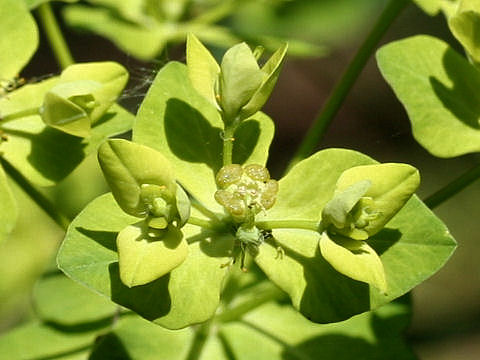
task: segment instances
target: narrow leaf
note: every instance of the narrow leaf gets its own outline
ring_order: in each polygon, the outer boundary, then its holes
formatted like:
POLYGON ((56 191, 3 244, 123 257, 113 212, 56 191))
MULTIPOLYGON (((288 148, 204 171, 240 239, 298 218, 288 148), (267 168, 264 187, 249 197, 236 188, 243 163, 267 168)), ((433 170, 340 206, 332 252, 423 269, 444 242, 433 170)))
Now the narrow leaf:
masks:
POLYGON ((268 99, 278 79, 285 57, 288 48, 288 44, 285 44, 277 50, 270 58, 261 69, 266 75, 262 83, 250 100, 242 109, 241 113, 241 117, 245 118, 250 116, 261 109, 268 99))
POLYGON ((214 105, 217 106, 217 101, 215 97, 215 87, 220 71, 220 67, 214 58, 204 45, 200 42, 196 36, 192 34, 188 34, 187 39, 186 58, 189 77, 194 88, 203 96, 214 105))

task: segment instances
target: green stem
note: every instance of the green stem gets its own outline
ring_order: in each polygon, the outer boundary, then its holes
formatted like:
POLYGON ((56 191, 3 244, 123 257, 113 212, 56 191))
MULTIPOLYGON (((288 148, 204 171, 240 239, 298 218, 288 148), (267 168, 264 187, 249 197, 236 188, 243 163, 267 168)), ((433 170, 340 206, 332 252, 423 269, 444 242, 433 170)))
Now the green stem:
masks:
POLYGON ((432 209, 436 207, 456 194, 465 188, 476 180, 480 178, 480 164, 474 167, 463 174, 433 194, 427 197, 424 202, 428 207, 432 209))
POLYGON ((196 330, 193 341, 188 354, 186 360, 196 360, 201 358, 201 354, 204 346, 210 334, 213 318, 201 324, 196 330))
POLYGON ((272 282, 267 281, 267 282, 260 283, 249 290, 252 296, 248 299, 242 302, 234 307, 227 309, 215 318, 217 321, 224 322, 234 321, 242 318, 245 314, 258 307, 268 302, 279 299, 285 297, 285 293, 284 293, 271 283, 272 282))
POLYGON ((218 218, 216 214, 207 208, 201 203, 196 199, 192 197, 191 200, 191 205, 199 211, 204 215, 215 221, 218 221, 218 218))
POLYGON ((51 3, 47 2, 38 7, 38 12, 40 20, 42 24, 51 47, 58 62, 62 69, 64 69, 68 66, 74 63, 74 61, 69 49, 58 24, 56 20, 50 4, 51 3))
POLYGON ((234 135, 236 128, 235 126, 226 126, 223 136, 223 166, 229 165, 232 164, 233 143, 235 139, 234 140, 234 135))
POLYGON ((27 178, 26 178, 5 159, 0 157, 0 161, 5 171, 19 186, 41 209, 43 209, 50 218, 63 229, 66 231, 70 223, 70 219, 69 219, 64 215, 59 212, 54 204, 43 194, 31 184, 27 178))
POLYGON ((254 224, 260 229, 268 230, 277 229, 302 229, 315 231, 319 231, 319 222, 315 221, 305 220, 272 220, 268 221, 258 221, 254 224))
POLYGON ((216 229, 216 225, 211 223, 213 222, 206 220, 190 216, 187 222, 188 223, 192 225, 195 225, 204 228, 212 230, 216 229))
POLYGON ((322 110, 310 128, 289 165, 289 169, 298 162, 312 153, 336 115, 342 104, 370 57, 376 48, 378 43, 394 20, 410 1, 408 0, 390 0, 371 31, 364 42, 358 50, 355 56, 342 76, 337 83, 332 93, 326 102, 322 110))
POLYGON ((0 123, 4 123, 22 118, 34 115, 39 115, 40 110, 39 106, 35 108, 31 108, 27 109, 17 112, 9 114, 5 116, 0 116, 0 123))

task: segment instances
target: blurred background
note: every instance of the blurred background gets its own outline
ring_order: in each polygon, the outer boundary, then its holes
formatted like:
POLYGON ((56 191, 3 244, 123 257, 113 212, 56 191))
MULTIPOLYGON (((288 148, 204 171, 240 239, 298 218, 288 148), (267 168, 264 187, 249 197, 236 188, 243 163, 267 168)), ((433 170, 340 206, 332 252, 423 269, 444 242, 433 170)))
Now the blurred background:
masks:
MULTIPOLYGON (((273 94, 264 110, 276 122, 276 135, 271 151, 269 167, 274 177, 279 178, 308 128, 385 4, 384 0, 300 0, 282 1, 252 1, 221 22, 245 38, 254 39, 259 34, 300 39, 315 46, 307 51, 288 58, 273 94)), ((480 223, 475 220, 480 213, 480 183, 476 182, 434 210, 445 223, 459 243, 458 248, 444 268, 413 291, 413 320, 406 337, 421 360, 466 359, 480 359, 480 248, 479 243, 480 223)), ((418 167, 422 176, 422 184, 418 192, 420 199, 428 196, 479 162, 479 155, 467 155, 452 159, 436 159, 414 141, 405 111, 381 76, 372 57, 368 63, 318 149, 333 147, 350 148, 364 153, 381 162, 406 162, 418 167)), ((15 230, 16 241, 6 241, 0 245, 0 331, 4 331, 31 314, 30 292, 36 278, 54 265, 54 256, 62 237, 62 232, 16 188, 22 209, 21 223, 15 230)), ((168 45, 168 52, 151 61, 143 61, 118 49, 111 41, 87 31, 78 31, 61 17, 68 4, 54 3, 54 8, 76 61, 114 60, 123 64, 131 73, 131 82, 121 101, 132 113, 136 111, 158 68, 167 60, 185 60, 183 43, 168 45)), ((90 157, 55 190, 47 190, 66 213, 74 216, 90 199, 107 190, 94 156, 90 157)), ((416 34, 429 34, 444 39, 460 52, 460 47, 452 37, 442 16, 429 17, 412 3, 396 20, 382 40, 382 44, 416 34)), ((43 33, 39 50, 21 75, 29 81, 60 73, 43 33)), ((213 48, 214 53, 221 55, 223 51, 219 46, 213 48)))

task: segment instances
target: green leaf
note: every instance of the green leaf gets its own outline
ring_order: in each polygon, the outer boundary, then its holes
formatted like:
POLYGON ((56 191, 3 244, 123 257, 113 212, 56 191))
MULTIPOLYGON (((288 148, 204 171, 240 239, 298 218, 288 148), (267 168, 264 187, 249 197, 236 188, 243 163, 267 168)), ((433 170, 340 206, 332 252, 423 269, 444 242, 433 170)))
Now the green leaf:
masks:
POLYGON ((91 123, 88 110, 92 108, 95 101, 92 92, 96 89, 101 86, 99 82, 84 80, 82 81, 75 81, 56 85, 45 95, 45 99, 40 112, 41 117, 46 124, 69 134, 80 137, 88 137, 90 133, 91 123))
POLYGON ((168 33, 161 26, 148 27, 144 27, 119 18, 112 12, 107 9, 98 8, 94 8, 78 5, 72 5, 65 8, 63 14, 66 22, 71 26, 96 33, 107 38, 123 51, 143 60, 150 60, 160 53, 168 39, 168 33))
POLYGON ((127 316, 120 320, 113 331, 102 337, 92 352, 89 358, 91 360, 135 359, 150 360, 158 359, 179 360, 187 359, 188 350, 193 338, 193 332, 191 329, 177 330, 176 331, 168 330, 137 317, 127 316))
POLYGON ((343 322, 325 325, 315 324, 307 320, 289 306, 272 303, 268 303, 248 313, 241 321, 224 324, 219 331, 219 337, 230 355, 224 359, 247 360, 251 359, 266 360, 292 360, 297 359, 312 360, 319 359, 319 353, 322 360, 383 359, 413 360, 417 358, 406 344, 402 334, 408 326, 410 319, 409 307, 401 303, 395 303, 389 304, 376 311, 363 314, 343 322))
POLYGON ((365 241, 359 241, 341 237, 335 237, 332 240, 325 231, 320 238, 319 244, 322 256, 327 260, 332 267, 339 272, 353 279, 367 283, 374 286, 383 293, 387 293, 387 286, 384 269, 381 261, 379 257, 371 247, 365 241))
POLYGON ((480 62, 480 5, 478 1, 474 0, 464 0, 459 3, 457 11, 449 20, 448 24, 452 32, 457 39, 463 46, 474 61, 478 63, 480 62))
POLYGON ((263 79, 262 83, 251 98, 249 102, 241 109, 241 118, 247 118, 260 110, 267 101, 278 79, 283 62, 288 48, 288 44, 285 44, 277 50, 264 65, 261 70, 265 73, 266 77, 263 79))
POLYGON ((38 30, 35 22, 28 9, 23 1, 13 0, 0 0, 0 14, 9 14, 3 16, 0 26, 0 55, 0 83, 11 80, 20 73, 21 69, 27 64, 37 48, 38 44, 38 30))
MULTIPOLYGON (((26 177, 36 184, 42 186, 50 186, 64 178, 83 160, 84 156, 95 151, 100 143, 104 142, 107 137, 123 133, 131 129, 135 117, 118 105, 113 105, 102 118, 93 125, 90 136, 87 140, 76 137, 46 126, 39 115, 28 116, 2 125, 2 129, 8 138, 2 145, 3 157, 7 160, 26 177)), ((0 99, 0 113, 5 116, 32 108, 40 107, 47 92, 58 83, 58 78, 52 78, 36 84, 26 85, 12 92, 6 97, 0 99)))
POLYGON ((215 97, 215 86, 217 82, 220 71, 220 67, 214 58, 204 45, 200 42, 196 36, 192 34, 188 34, 187 39, 186 53, 187 61, 188 74, 193 86, 197 91, 214 105, 217 106, 217 101, 215 97))
POLYGON ((49 274, 37 282, 34 291, 34 295, 35 309, 38 316, 44 321, 70 326, 90 323, 93 331, 95 323, 100 327, 104 327, 112 322, 113 317, 117 309, 115 305, 103 297, 94 293, 83 286, 59 273, 57 274, 49 274))
MULTIPOLYGON (((336 271, 321 255, 318 244, 319 236, 317 232, 297 229, 273 230, 274 241, 269 240, 258 247, 259 253, 254 259, 270 279, 289 295, 295 308, 312 321, 324 323, 344 320, 356 314, 376 308, 404 294, 437 271, 447 260, 455 248, 455 242, 439 219, 414 196, 406 204, 386 225, 384 229, 370 239, 368 243, 380 257, 385 270, 388 292, 387 297, 375 288, 349 278, 336 271), (285 251, 282 259, 278 256, 278 245, 285 251)), ((372 164, 373 160, 357 152, 337 149, 322 151, 299 163, 279 182, 279 191, 276 205, 268 211, 264 219, 270 221, 287 219, 316 221, 324 205, 332 198, 337 181, 343 172, 351 167, 372 164)))
POLYGON ((220 98, 219 102, 225 114, 225 118, 232 122, 240 112, 241 108, 249 102, 254 94, 263 82, 266 74, 261 71, 252 52, 246 43, 240 43, 227 50, 220 65, 221 70, 219 82, 219 92, 220 98))
POLYGON ((12 191, 18 207, 18 218, 15 226, 9 236, 0 243, 0 296, 0 317, 4 319, 11 318, 12 314, 24 316, 31 310, 31 292, 34 284, 44 271, 47 265, 50 264, 58 248, 58 244, 64 235, 64 231, 13 181, 9 185, 12 191))
POLYGON ((338 228, 338 232, 354 239, 365 240, 366 238, 358 238, 353 235, 354 230, 359 230, 365 233, 368 237, 373 235, 380 231, 391 218, 402 208, 418 187, 420 182, 420 177, 417 169, 407 164, 385 163, 387 164, 369 165, 360 166, 351 168, 342 173, 336 185, 336 191, 340 192, 345 191, 354 185, 366 180, 370 181, 371 184, 362 196, 366 198, 365 204, 362 204, 362 199, 358 204, 358 212, 367 212, 368 223, 360 229, 351 230, 351 228, 341 229, 342 226, 338 228))
MULTIPOLYGON (((221 135, 223 127, 223 123, 217 110, 190 85, 186 66, 172 61, 160 70, 138 112, 134 128, 133 141, 152 147, 162 153, 174 167, 175 177, 188 192, 212 211, 223 212, 223 208, 215 201, 213 195, 217 189, 214 176, 222 166, 221 157, 223 143, 221 135)), ((265 164, 268 154, 268 150, 273 134, 273 124, 270 118, 258 112, 255 116, 241 123, 236 132, 233 153, 233 158, 236 163, 252 163, 265 164)))
POLYGON ((442 10, 443 4, 450 1, 451 0, 413 0, 413 2, 417 4, 420 8, 428 14, 432 16, 437 14, 442 10))
POLYGON ((18 211, 17 204, 9 185, 7 181, 7 178, 2 167, 0 165, 0 242, 12 231, 15 226, 17 219, 18 215, 18 211))
POLYGON ((362 154, 348 150, 332 149, 326 149, 314 155, 307 160, 298 163, 295 167, 295 171, 290 171, 286 176, 279 180, 279 189, 275 205, 265 214, 260 213, 257 220, 305 220, 318 221, 323 208, 327 202, 333 198, 336 183, 341 174, 346 170, 355 166, 372 164, 373 160, 362 154), (329 174, 320 180, 318 174, 329 174))
POLYGON ((176 206, 178 213, 179 220, 178 227, 183 227, 186 223, 190 217, 191 205, 190 199, 181 186, 177 184, 176 202, 176 206))
POLYGON ((128 82, 129 75, 126 69, 121 65, 115 62, 106 62, 93 62, 71 65, 64 70, 61 75, 59 80, 59 84, 64 84, 72 82, 88 80, 98 82, 102 86, 92 87, 91 92, 95 100, 95 106, 88 112, 92 123, 96 123, 115 102, 128 82))
POLYGON ((452 157, 468 153, 480 151, 480 98, 479 94, 480 84, 480 72, 463 57, 456 52, 443 41, 429 36, 416 36, 388 44, 379 50, 377 54, 377 61, 382 74, 406 109, 412 124, 412 129, 415 139, 432 154, 439 157, 452 157))
POLYGON ((86 359, 95 339, 97 335, 96 331, 72 331, 61 327, 57 327, 52 324, 44 324, 35 322, 31 322, 16 328, 0 337, 0 352, 5 359, 13 360, 36 359, 75 360, 86 359))
POLYGON ((216 324, 215 330, 210 332, 200 353, 195 351, 194 332, 190 329, 170 331, 131 316, 121 318, 114 330, 99 339, 91 356, 91 360, 100 359, 104 360, 129 358, 134 359, 156 359, 183 360, 194 354, 198 355, 200 360, 248 360, 252 359, 265 360, 294 360, 298 359, 311 360, 318 359, 318 354, 322 354, 322 360, 349 360, 353 358, 366 359, 385 359, 412 360, 416 358, 405 342, 402 334, 408 326, 411 317, 409 306, 403 302, 389 304, 374 312, 364 314, 341 323, 322 325, 311 323, 289 306, 271 302, 255 309, 244 316, 242 320, 216 324))
POLYGON ((77 217, 70 226, 58 255, 58 265, 69 277, 108 297, 113 301, 136 312, 145 318, 168 328, 176 329, 204 321, 213 316, 219 304, 220 293, 228 268, 220 266, 230 260, 233 243, 233 237, 208 232, 187 224, 182 230, 184 237, 189 244, 189 253, 184 263, 156 281, 145 285, 129 288, 122 283, 119 276, 118 260, 115 241, 117 233, 129 225, 138 222, 138 218, 127 215, 117 205, 111 194, 106 194, 91 202, 77 217))
POLYGON ((161 189, 165 189, 166 196, 173 198, 176 191, 176 187, 173 170, 169 162, 157 151, 149 147, 121 139, 114 139, 106 142, 100 146, 98 156, 101 167, 107 181, 117 202, 124 211, 129 214, 134 216, 141 217, 145 216, 149 210, 149 204, 143 200, 144 187, 150 185, 157 185, 159 189, 159 196, 163 195, 161 189))
POLYGON ((183 239, 182 232, 171 225, 166 230, 154 231, 150 230, 143 221, 132 225, 128 226, 119 232, 117 239, 117 245, 119 260, 119 266, 120 278, 124 284, 130 287, 147 284, 163 276, 183 263, 188 254, 188 243, 183 239))

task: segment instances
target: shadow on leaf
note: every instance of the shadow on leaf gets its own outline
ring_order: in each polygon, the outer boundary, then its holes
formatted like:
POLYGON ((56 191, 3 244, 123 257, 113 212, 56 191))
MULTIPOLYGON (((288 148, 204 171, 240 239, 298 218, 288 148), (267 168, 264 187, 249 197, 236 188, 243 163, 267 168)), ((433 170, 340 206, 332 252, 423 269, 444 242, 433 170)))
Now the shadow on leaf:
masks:
POLYGON ((223 147, 221 134, 222 130, 213 126, 204 118, 202 114, 185 102, 174 98, 168 100, 165 112, 165 131, 168 144, 172 152, 179 158, 185 161, 197 163, 203 163, 209 166, 215 173, 222 167, 221 156, 223 147))
POLYGON ((103 231, 89 230, 82 227, 76 227, 75 229, 80 233, 86 236, 106 248, 113 251, 117 251, 116 238, 118 234, 117 232, 103 231))
POLYGON ((257 144, 259 139, 260 133, 260 126, 258 121, 254 119, 249 119, 241 123, 237 129, 234 135, 235 139, 233 149, 233 163, 240 164, 244 164, 251 155, 257 144))
MULTIPOLYGON (((82 138, 72 136, 52 128, 46 127, 40 134, 33 134, 19 130, 4 130, 9 135, 26 138, 31 141, 31 151, 27 158, 28 162, 40 173, 47 179, 57 182, 64 178, 80 164, 84 157, 84 151, 85 145, 82 138)), ((14 167, 17 164, 13 163, 14 167)))
POLYGON ((169 313, 171 306, 171 300, 168 288, 170 277, 170 273, 154 281, 144 285, 137 286, 130 288, 123 284, 120 279, 118 262, 109 264, 109 269, 111 292, 111 300, 134 311, 149 321, 153 321, 169 313))
POLYGON ((397 229, 385 228, 368 240, 368 244, 372 246, 372 247, 379 256, 385 252, 392 246, 400 240, 402 233, 397 229))
POLYGON ((204 254, 210 257, 231 257, 234 241, 234 237, 229 234, 218 233, 213 231, 202 229, 201 233, 190 237, 186 239, 189 244, 196 242, 200 242, 200 248, 204 254))
POLYGON ((117 359, 128 360, 132 359, 122 341, 115 333, 109 333, 105 335, 98 338, 95 345, 94 349, 90 355, 88 360, 100 360, 117 359))
MULTIPOLYGON (((369 286, 362 282, 354 280, 338 272, 322 257, 318 245, 314 257, 307 257, 281 244, 285 256, 289 257, 302 266, 303 270, 303 274, 306 284, 298 310, 309 320, 319 323, 327 323, 341 321, 347 319, 352 316, 370 310, 370 299, 369 286)), ((275 248, 278 245, 269 239, 270 244, 275 248)))
POLYGON ((480 129, 480 72, 452 49, 448 49, 443 56, 443 61, 444 67, 453 85, 452 87, 447 86, 434 77, 430 77, 430 83, 435 93, 446 108, 465 124, 475 129, 480 129))

